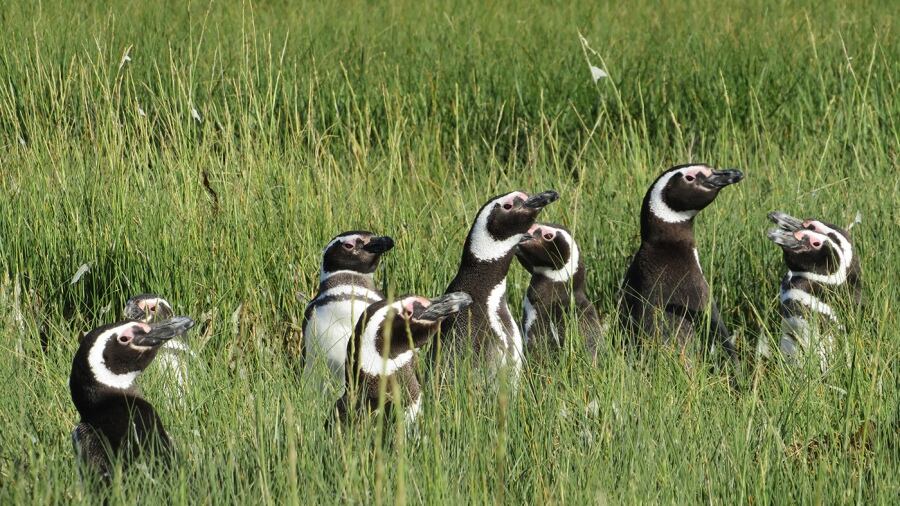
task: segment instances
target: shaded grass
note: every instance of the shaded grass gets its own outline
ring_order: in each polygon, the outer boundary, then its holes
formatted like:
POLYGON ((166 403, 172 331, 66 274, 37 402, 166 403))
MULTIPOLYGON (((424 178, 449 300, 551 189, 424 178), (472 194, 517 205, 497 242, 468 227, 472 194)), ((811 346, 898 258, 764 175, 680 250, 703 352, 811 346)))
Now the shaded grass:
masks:
MULTIPOLYGON (((848 6, 795 3, 578 5, 453 2, 438 8, 418 4, 223 3, 78 5, 55 1, 3 5, 0 23, 8 41, 0 51, 0 327, 6 337, 0 341, 0 495, 4 502, 92 502, 94 495, 77 482, 68 435, 77 417, 68 397, 67 377, 78 334, 115 317, 128 295, 157 290, 202 323, 193 337, 203 360, 183 408, 164 404, 161 379, 149 372, 143 384, 177 442, 183 463, 165 480, 135 473, 111 492, 117 500, 230 501, 295 502, 892 502, 898 491, 896 433, 889 430, 898 416, 897 253, 891 246, 898 237, 898 39, 890 2, 848 6), (468 223, 488 196, 514 189, 558 189, 563 197, 542 217, 573 228, 589 268, 588 285, 602 313, 611 313, 619 281, 637 242, 637 213, 645 188, 663 168, 688 159, 742 168, 748 176, 697 219, 701 261, 728 323, 746 342, 778 336, 777 289, 783 267, 777 248, 765 240, 766 212, 775 208, 844 224, 860 210, 865 221, 853 231, 864 270, 865 307, 845 309, 854 363, 819 381, 771 367, 738 396, 720 374, 702 369, 688 375, 666 353, 637 363, 613 353, 595 369, 574 352, 555 363, 532 364, 518 393, 489 394, 465 380, 425 406, 421 439, 378 443, 379 421, 371 421, 335 442, 320 429, 330 404, 295 371, 302 300, 315 292, 320 247, 338 231, 364 227, 397 239, 380 275, 392 293, 440 294, 453 276, 468 223), (834 431, 849 437, 867 418, 879 424, 871 453, 855 452, 846 444, 808 462, 785 457, 786 446, 834 431), (592 85, 585 58, 609 71, 611 79, 592 85), (84 262, 92 269, 74 286, 68 281, 84 262), (597 399, 596 414, 583 407, 597 399)), ((509 297, 517 312, 526 281, 523 270, 513 267, 509 297)))

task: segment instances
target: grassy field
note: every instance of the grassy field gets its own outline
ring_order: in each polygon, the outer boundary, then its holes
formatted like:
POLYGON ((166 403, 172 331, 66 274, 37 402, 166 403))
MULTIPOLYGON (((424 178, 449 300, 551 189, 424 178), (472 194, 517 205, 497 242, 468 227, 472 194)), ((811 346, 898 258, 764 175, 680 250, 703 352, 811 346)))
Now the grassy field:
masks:
MULTIPOLYGON (((164 401, 165 384, 149 370, 142 385, 178 445, 180 462, 166 477, 135 467, 108 491, 115 503, 480 503, 895 503, 900 495, 898 257, 900 234, 900 40, 893 2, 693 2, 691 6, 651 2, 444 2, 144 2, 11 1, 0 5, 0 352, 0 503, 96 503, 99 493, 79 483, 68 433, 78 419, 66 384, 79 333, 117 318, 128 295, 157 291, 199 322, 190 339, 202 358, 182 406, 164 401), (854 361, 822 378, 773 367, 757 370, 736 393, 721 372, 700 368, 688 374, 665 352, 636 361, 614 350, 595 368, 575 349, 553 363, 531 364, 517 393, 485 391, 467 380, 427 397, 418 439, 375 419, 334 440, 321 429, 331 403, 298 375, 299 323, 305 302, 316 291, 320 249, 337 231, 364 228, 391 235, 398 241, 379 274, 392 293, 440 294, 454 275, 468 224, 487 197, 514 189, 557 189, 563 197, 541 217, 573 228, 586 260, 590 292, 603 314, 611 313, 619 283, 638 240, 638 209, 647 185, 667 166, 689 160, 743 169, 746 180, 727 191, 696 220, 701 262, 729 326, 739 333, 746 354, 756 339, 778 336, 777 293, 783 267, 779 250, 765 238, 766 212, 776 209, 846 225, 861 211, 854 237, 863 266, 865 305, 842 308, 854 361), (866 419, 875 422, 868 449, 856 449, 854 433, 866 419), (790 450, 815 438, 823 447, 813 455, 790 450), (606 69, 610 78, 593 83, 588 64, 606 69), (72 277, 83 263, 91 269, 72 285, 72 277)), ((517 264, 510 276, 510 301, 517 315, 527 277, 517 264)))

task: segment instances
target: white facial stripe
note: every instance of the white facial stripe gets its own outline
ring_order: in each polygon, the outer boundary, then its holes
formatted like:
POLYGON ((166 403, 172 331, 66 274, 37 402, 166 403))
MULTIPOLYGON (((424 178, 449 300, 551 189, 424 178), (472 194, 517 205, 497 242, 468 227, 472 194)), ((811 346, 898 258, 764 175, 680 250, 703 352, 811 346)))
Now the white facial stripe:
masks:
POLYGON ((570 255, 565 265, 558 269, 553 270, 546 267, 535 267, 534 271, 551 280, 557 282, 565 282, 572 278, 577 271, 579 262, 579 249, 570 234, 563 230, 559 229, 550 229, 561 235, 570 246, 570 255))
MULTIPOLYGON (((323 300, 329 297, 350 295, 354 298, 367 299, 375 301, 380 301, 382 299, 381 295, 367 288, 354 285, 341 285, 327 290, 318 295, 315 300, 323 300)), ((341 273, 345 271, 337 271, 341 273)), ((335 272, 330 275, 336 274, 335 272)))
POLYGON ((782 292, 780 298, 782 304, 789 300, 797 302, 819 313, 827 316, 833 321, 838 321, 831 307, 827 304, 821 301, 816 297, 804 291, 797 289, 789 289, 782 292))
POLYGON ((651 193, 649 205, 651 213, 661 220, 668 223, 679 223, 689 221, 699 212, 695 210, 681 211, 676 211, 667 205, 663 197, 663 191, 670 180, 677 174, 682 174, 686 171, 698 168, 703 168, 703 166, 692 166, 668 172, 661 176, 651 189, 651 193))
MULTIPOLYGON (((850 267, 852 256, 852 248, 848 242, 847 247, 851 255, 847 255, 843 246, 836 244, 829 236, 809 231, 803 231, 800 235, 815 235, 823 241, 826 241, 834 246, 839 259, 838 268, 836 272, 826 275, 809 272, 798 272, 788 271, 788 275, 800 277, 816 282, 831 285, 840 285, 846 282, 850 267)), ((838 237, 843 237, 838 233, 838 237)))
POLYGON ((135 328, 143 328, 146 332, 150 328, 143 324, 133 323, 129 323, 108 330, 104 332, 95 340, 88 353, 88 361, 89 367, 96 380, 100 383, 109 387, 119 389, 127 389, 131 387, 134 381, 140 373, 140 371, 136 371, 120 374, 113 373, 106 365, 103 354, 108 342, 115 336, 134 332, 135 328))
POLYGON ((336 237, 326 245, 322 252, 322 262, 320 270, 320 282, 323 282, 332 276, 341 273, 346 273, 363 274, 353 271, 345 270, 341 270, 330 272, 325 270, 324 263, 324 255, 332 246, 339 242, 344 242, 348 240, 356 241, 358 239, 364 240, 366 238, 359 234, 349 234, 336 237))
POLYGON ((502 205, 505 199, 514 198, 518 191, 496 199, 483 208, 477 217, 475 223, 472 228, 471 235, 470 252, 479 260, 487 262, 496 260, 505 256, 511 252, 524 234, 516 234, 502 241, 494 238, 487 229, 487 224, 489 216, 496 205, 502 205))
POLYGON ((332 246, 339 242, 353 241, 354 242, 358 239, 364 239, 363 235, 357 234, 347 234, 349 235, 336 236, 333 240, 329 242, 323 250, 323 254, 329 250, 332 246))
POLYGON ((852 245, 844 235, 839 231, 827 226, 823 223, 813 219, 812 223, 818 231, 830 239, 828 235, 830 233, 834 234, 840 247, 840 249, 843 253, 846 259, 846 263, 849 265, 852 261, 853 254, 852 245))
MULTIPOLYGON (((367 323, 365 330, 360 340, 360 367, 363 372, 371 376, 390 376, 403 367, 410 363, 414 354, 413 350, 409 350, 392 359, 383 357, 376 348, 375 342, 379 334, 382 323, 386 320, 388 313, 392 308, 398 312, 402 311, 402 302, 395 302, 376 311, 367 323)), ((406 336, 391 336, 391 338, 403 338, 406 336)))

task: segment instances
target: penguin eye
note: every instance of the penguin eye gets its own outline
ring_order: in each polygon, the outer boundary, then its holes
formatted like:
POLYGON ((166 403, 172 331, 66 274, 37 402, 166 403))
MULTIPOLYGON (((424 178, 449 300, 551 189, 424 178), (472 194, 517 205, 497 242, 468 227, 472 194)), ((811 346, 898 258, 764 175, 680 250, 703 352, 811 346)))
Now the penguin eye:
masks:
POLYGON ((131 341, 131 337, 129 336, 123 335, 119 335, 117 339, 117 341, 121 344, 127 344, 131 341))
POLYGON ((814 241, 811 243, 813 247, 818 249, 819 248, 822 246, 822 242, 820 241, 814 241))
POLYGON ((507 203, 503 204, 503 209, 508 211, 512 209, 512 207, 513 207, 511 203, 507 203))
POLYGON ((544 233, 543 237, 545 240, 550 241, 554 238, 554 235, 549 233, 545 234, 544 233))
POLYGON ((155 305, 151 305, 149 309, 150 312, 156 312, 157 308, 157 306, 155 305))
POLYGON ((355 246, 351 243, 345 242, 343 245, 344 249, 348 250, 352 250, 354 247, 355 246))
POLYGON ((695 180, 695 176, 689 175, 685 175, 685 180, 688 182, 692 182, 695 180))

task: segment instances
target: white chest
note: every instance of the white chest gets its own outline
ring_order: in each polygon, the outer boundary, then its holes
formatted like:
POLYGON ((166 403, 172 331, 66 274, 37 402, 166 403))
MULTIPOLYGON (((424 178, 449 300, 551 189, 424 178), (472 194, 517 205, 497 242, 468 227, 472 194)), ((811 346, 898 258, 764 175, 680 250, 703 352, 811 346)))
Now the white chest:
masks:
POLYGON ((306 369, 320 362, 325 362, 336 376, 339 381, 343 381, 343 373, 348 344, 357 321, 368 306, 371 299, 363 298, 342 298, 323 304, 316 305, 311 313, 304 329, 304 343, 306 354, 306 369))

